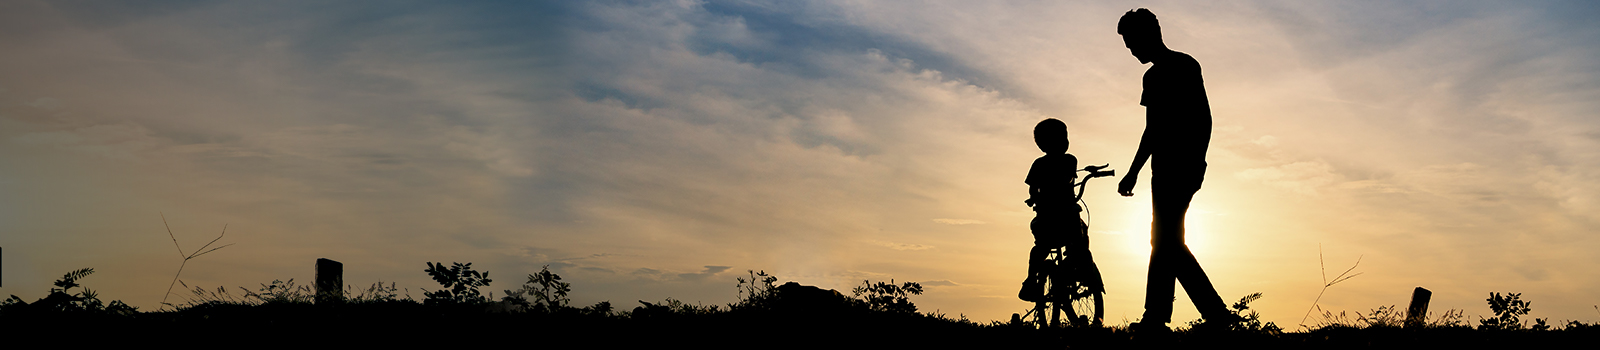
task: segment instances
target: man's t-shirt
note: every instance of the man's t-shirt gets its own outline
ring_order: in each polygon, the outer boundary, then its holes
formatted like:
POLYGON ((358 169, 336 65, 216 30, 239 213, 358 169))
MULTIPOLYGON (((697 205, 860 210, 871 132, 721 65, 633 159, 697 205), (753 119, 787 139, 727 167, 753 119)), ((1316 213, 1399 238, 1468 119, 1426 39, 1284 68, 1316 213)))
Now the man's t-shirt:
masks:
POLYGON ((1152 133, 1151 155, 1152 183, 1153 189, 1172 186, 1198 190, 1203 179, 1206 166, 1205 157, 1211 133, 1212 121, 1199 63, 1189 55, 1180 52, 1173 51, 1156 61, 1143 77, 1144 89, 1140 104, 1147 107, 1147 132, 1152 133))
POLYGON ((1077 173, 1077 158, 1070 154, 1048 154, 1036 159, 1033 163, 1025 180, 1026 184, 1039 189, 1039 193, 1033 198, 1035 211, 1042 212, 1056 210, 1069 210, 1073 206, 1072 185, 1077 173))

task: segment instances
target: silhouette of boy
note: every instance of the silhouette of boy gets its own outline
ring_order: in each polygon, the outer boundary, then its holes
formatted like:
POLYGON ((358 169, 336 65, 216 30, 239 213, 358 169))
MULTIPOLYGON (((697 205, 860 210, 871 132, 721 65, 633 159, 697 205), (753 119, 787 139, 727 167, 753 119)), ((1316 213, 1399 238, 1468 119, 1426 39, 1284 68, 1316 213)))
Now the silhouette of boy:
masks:
POLYGON ((1036 144, 1045 154, 1034 161, 1025 180, 1029 187, 1030 198, 1024 202, 1032 207, 1036 214, 1030 225, 1035 241, 1029 255, 1029 274, 1018 297, 1031 302, 1042 301, 1043 295, 1042 277, 1046 271, 1044 261, 1050 249, 1068 246, 1074 253, 1083 252, 1078 256, 1086 258, 1088 243, 1078 214, 1081 210, 1072 191, 1077 169, 1077 158, 1067 152, 1070 143, 1065 123, 1057 119, 1051 118, 1039 122, 1034 129, 1034 137, 1036 144))
POLYGON ((1119 194, 1130 197, 1144 163, 1151 158, 1159 160, 1152 164, 1151 190, 1153 199, 1152 248, 1143 319, 1132 328, 1157 330, 1164 329, 1171 318, 1175 281, 1182 283, 1189 297, 1208 324, 1236 322, 1239 317, 1229 311, 1184 241, 1184 219, 1193 196, 1200 189, 1206 167, 1205 157, 1210 137, 1212 121, 1199 63, 1189 55, 1169 49, 1163 44, 1157 19, 1149 10, 1141 8, 1127 13, 1119 20, 1118 29, 1131 53, 1142 63, 1153 63, 1143 77, 1144 89, 1140 103, 1147 108, 1147 124, 1134 160, 1119 186, 1119 194))

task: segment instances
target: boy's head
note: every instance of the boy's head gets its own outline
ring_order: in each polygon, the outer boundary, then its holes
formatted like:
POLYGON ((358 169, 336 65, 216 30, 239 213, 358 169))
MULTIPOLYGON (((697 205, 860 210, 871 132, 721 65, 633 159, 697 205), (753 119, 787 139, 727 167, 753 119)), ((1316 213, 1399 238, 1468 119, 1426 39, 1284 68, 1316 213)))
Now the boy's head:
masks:
POLYGON ((1044 152, 1048 154, 1056 154, 1065 153, 1069 147, 1068 134, 1065 123, 1057 119, 1050 118, 1042 121, 1037 124, 1034 130, 1034 139, 1038 147, 1044 152))

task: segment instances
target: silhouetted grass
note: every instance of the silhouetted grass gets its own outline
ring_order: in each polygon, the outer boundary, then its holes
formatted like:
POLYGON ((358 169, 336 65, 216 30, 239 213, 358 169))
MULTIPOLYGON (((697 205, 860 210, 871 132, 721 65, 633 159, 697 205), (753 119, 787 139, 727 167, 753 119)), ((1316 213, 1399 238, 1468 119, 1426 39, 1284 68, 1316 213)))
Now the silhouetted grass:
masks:
MULTIPOLYGON (((776 284, 779 278, 754 271, 738 280, 738 300, 726 305, 690 303, 670 298, 659 302, 639 301, 631 307, 614 307, 609 301, 582 307, 566 305, 570 286, 547 269, 535 274, 515 293, 495 302, 481 297, 452 302, 427 303, 404 296, 394 284, 374 283, 363 291, 347 286, 344 301, 314 304, 313 291, 290 280, 262 283, 256 290, 191 287, 185 301, 160 311, 110 313, 61 308, 41 309, 15 298, 0 306, 0 327, 13 342, 28 339, 114 344, 134 342, 236 345, 316 343, 333 339, 346 343, 418 346, 483 346, 506 340, 535 344, 612 347, 631 346, 692 345, 698 348, 761 348, 902 346, 940 348, 1006 348, 1013 347, 1078 348, 1160 348, 1197 345, 1236 348, 1306 348, 1497 347, 1592 343, 1600 333, 1600 326, 1578 322, 1537 330, 1531 327, 1472 328, 1466 325, 1458 309, 1430 317, 1426 327, 1402 328, 1403 312, 1390 305, 1352 316, 1323 312, 1319 326, 1300 332, 1286 332, 1262 321, 1247 305, 1261 295, 1246 296, 1232 307, 1247 322, 1233 327, 1183 328, 1168 333, 1135 333, 1120 327, 1064 327, 1045 329, 996 321, 984 323, 934 312, 919 312, 910 298, 922 290, 919 285, 865 282, 850 295, 794 283, 776 284)), ((456 300, 474 286, 447 279, 441 283, 466 288, 438 298, 456 300)), ((1526 303, 1515 303, 1507 293, 1502 304, 1524 306, 1505 310, 1526 310, 1526 303)), ((87 272, 65 276, 82 278, 87 272)))

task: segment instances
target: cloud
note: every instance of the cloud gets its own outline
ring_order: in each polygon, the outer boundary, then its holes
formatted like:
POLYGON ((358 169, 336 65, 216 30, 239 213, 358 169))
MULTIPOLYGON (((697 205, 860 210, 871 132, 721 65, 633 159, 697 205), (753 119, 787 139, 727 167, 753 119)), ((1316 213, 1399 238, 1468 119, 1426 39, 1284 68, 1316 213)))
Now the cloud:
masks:
POLYGON ((872 241, 873 244, 895 250, 906 251, 918 251, 927 250, 935 248, 934 246, 917 244, 900 243, 877 241, 872 241))
POLYGON ((1269 167, 1248 169, 1238 172, 1234 175, 1241 179, 1263 183, 1275 187, 1301 194, 1314 196, 1319 194, 1323 188, 1342 181, 1342 177, 1336 173, 1331 165, 1321 161, 1304 161, 1269 167))
POLYGON ((639 268, 630 273, 633 275, 646 278, 652 280, 664 282, 675 282, 679 281, 694 282, 704 281, 721 273, 731 269, 731 266, 721 266, 709 265, 699 272, 685 273, 678 273, 652 268, 639 268))
POLYGON ((933 280, 931 281, 927 281, 917 282, 921 285, 925 287, 936 287, 957 286, 962 285, 949 280, 933 280))
POLYGON ((931 220, 936 223, 948 225, 977 225, 986 224, 986 222, 981 221, 977 220, 967 219, 960 219, 940 218, 931 220))
POLYGON ((714 276, 731 268, 731 266, 705 266, 705 269, 700 272, 694 273, 682 273, 677 275, 679 279, 692 280, 702 280, 712 276, 714 276))
MULTIPOLYGON (((124 243, 71 247, 85 254, 50 254, 77 242, 124 242, 125 228, 151 228, 147 210, 244 226, 252 240, 230 264, 262 273, 218 274, 212 285, 246 285, 302 269, 289 255, 357 256, 428 286, 412 265, 430 257, 483 257, 482 270, 515 271, 552 263, 588 298, 727 298, 726 266, 752 266, 796 276, 879 280, 925 273, 964 285, 996 285, 989 272, 1018 266, 990 258, 1026 243, 1016 232, 1021 180, 1037 151, 1027 133, 1040 118, 1063 118, 1073 127, 1073 153, 1085 159, 1121 159, 1138 146, 1140 67, 1113 33, 1123 5, 1061 2, 999 7, 959 2, 918 6, 870 2, 521 2, 474 7, 442 3, 375 8, 355 3, 314 8, 242 2, 131 7, 26 1, 0 15, 1 39, 0 96, 0 207, 0 231, 63 233, 0 235, 0 245, 42 253, 19 265, 56 266, 85 255, 131 267, 149 265, 124 243), (882 248, 942 257, 910 262, 882 248)), ((1224 181, 1207 181, 1211 211, 1242 213, 1247 206, 1272 207, 1289 228, 1264 219, 1228 228, 1233 237, 1311 231, 1240 243, 1273 252, 1320 243, 1393 249, 1422 246, 1475 260, 1464 262, 1391 254, 1421 274, 1450 276, 1468 270, 1488 277, 1441 288, 1482 290, 1493 280, 1586 281, 1599 260, 1580 252, 1550 253, 1589 246, 1600 215, 1600 144, 1596 144, 1600 67, 1590 5, 1364 6, 1319 3, 1206 5, 1155 3, 1172 46, 1203 61, 1216 123, 1210 169, 1224 181), (1543 270, 1490 268, 1531 254, 1561 256, 1543 270), (1318 199, 1288 203, 1255 187, 1318 199), (1336 223, 1317 227, 1319 213, 1338 213, 1336 223)), ((1147 247, 1139 237, 1148 221, 1112 204, 1096 211, 1104 246, 1147 247)), ((137 284, 103 292, 133 300, 161 287, 137 284)), ((1003 317, 1014 310, 986 304, 972 309, 1003 317)), ((1205 224, 1236 220, 1234 216, 1204 216, 1205 224)))

